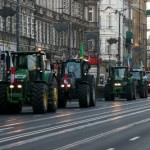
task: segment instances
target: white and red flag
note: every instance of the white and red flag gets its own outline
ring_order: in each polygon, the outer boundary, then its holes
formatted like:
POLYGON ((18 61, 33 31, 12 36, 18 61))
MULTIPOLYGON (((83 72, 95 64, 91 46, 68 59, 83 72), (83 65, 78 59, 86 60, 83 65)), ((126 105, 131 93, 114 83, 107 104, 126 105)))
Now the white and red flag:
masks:
POLYGON ((67 78, 67 74, 65 72, 64 77, 64 84, 68 84, 67 78))
POLYGON ((12 60, 12 56, 10 54, 10 75, 11 83, 15 83, 15 70, 12 60))

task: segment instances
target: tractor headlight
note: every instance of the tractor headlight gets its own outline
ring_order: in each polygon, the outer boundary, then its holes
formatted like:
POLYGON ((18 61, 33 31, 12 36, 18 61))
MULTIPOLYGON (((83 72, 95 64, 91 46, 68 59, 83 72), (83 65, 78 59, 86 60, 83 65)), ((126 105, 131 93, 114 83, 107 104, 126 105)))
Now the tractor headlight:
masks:
POLYGON ((70 88, 72 86, 70 84, 66 84, 68 85, 66 86, 70 88))
POLYGON ((114 83, 114 86, 121 86, 121 83, 114 83))
POLYGON ((11 90, 13 87, 14 89, 14 85, 10 85, 11 90))
POLYGON ((17 85, 18 88, 22 88, 22 85, 17 85))
POLYGON ((64 88, 66 86, 63 84, 61 84, 61 88, 64 88))

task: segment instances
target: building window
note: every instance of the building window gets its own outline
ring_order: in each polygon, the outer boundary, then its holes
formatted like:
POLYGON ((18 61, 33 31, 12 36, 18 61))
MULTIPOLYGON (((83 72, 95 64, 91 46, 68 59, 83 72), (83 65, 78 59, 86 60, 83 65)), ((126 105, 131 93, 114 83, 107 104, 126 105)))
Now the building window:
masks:
POLYGON ((88 41, 88 51, 94 51, 95 45, 95 40, 93 39, 89 40, 88 41))
POLYGON ((106 16, 106 28, 111 29, 112 29, 112 14, 111 16, 110 14, 106 16))
POLYGON ((92 6, 89 7, 88 18, 89 22, 93 22, 94 20, 94 7, 92 6))

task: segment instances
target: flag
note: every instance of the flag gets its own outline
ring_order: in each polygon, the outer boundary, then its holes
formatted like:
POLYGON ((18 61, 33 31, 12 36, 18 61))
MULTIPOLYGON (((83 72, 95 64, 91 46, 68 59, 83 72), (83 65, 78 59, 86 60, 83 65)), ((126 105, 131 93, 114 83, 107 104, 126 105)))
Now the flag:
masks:
POLYGON ((64 77, 64 84, 68 84, 67 78, 67 74, 65 72, 64 77))
POLYGON ((15 83, 15 69, 13 64, 11 55, 9 55, 10 57, 10 73, 11 83, 15 83))
POLYGON ((80 59, 84 59, 84 47, 82 41, 80 44, 80 59))

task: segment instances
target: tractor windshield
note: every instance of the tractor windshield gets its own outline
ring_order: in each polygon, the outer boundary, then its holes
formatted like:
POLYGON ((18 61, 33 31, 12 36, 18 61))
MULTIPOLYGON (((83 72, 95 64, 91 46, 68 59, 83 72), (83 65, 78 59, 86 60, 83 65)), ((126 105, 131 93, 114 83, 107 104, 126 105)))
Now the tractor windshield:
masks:
POLYGON ((145 77, 146 75, 147 79, 150 79, 150 72, 146 72, 145 77))
POLYGON ((81 76, 80 63, 76 62, 68 62, 66 65, 66 72, 69 73, 74 73, 74 74, 76 78, 80 78, 81 76))
POLYGON ((138 79, 136 80, 140 80, 140 72, 138 71, 132 71, 131 73, 133 78, 138 79))
POLYGON ((36 57, 33 55, 19 55, 15 54, 14 56, 13 54, 13 64, 15 68, 22 69, 27 69, 32 70, 36 68, 36 57))
POLYGON ((115 68, 114 74, 115 80, 117 80, 122 79, 127 77, 127 72, 125 68, 115 68))

